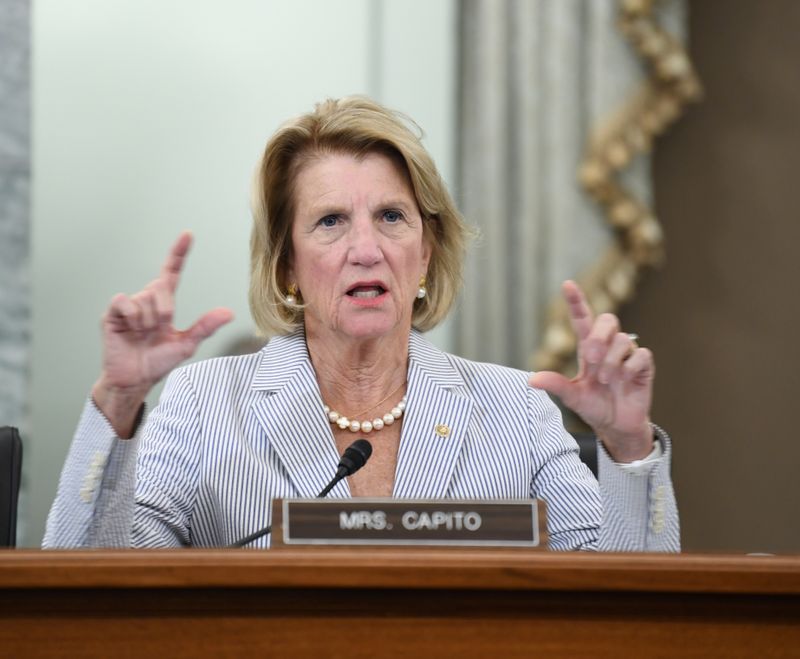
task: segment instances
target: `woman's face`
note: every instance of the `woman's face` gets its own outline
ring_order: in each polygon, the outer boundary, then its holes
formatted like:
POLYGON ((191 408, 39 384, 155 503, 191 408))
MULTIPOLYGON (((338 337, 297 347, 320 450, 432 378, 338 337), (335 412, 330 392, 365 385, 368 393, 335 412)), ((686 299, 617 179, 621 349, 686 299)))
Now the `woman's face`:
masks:
POLYGON ((289 271, 289 282, 296 282, 305 307, 306 330, 313 336, 331 332, 350 338, 366 339, 405 334, 411 326, 412 309, 421 276, 426 273, 431 248, 423 237, 422 220, 407 174, 384 154, 371 153, 360 159, 344 154, 329 154, 313 159, 300 170, 295 181, 295 215, 292 228, 293 257, 289 271))

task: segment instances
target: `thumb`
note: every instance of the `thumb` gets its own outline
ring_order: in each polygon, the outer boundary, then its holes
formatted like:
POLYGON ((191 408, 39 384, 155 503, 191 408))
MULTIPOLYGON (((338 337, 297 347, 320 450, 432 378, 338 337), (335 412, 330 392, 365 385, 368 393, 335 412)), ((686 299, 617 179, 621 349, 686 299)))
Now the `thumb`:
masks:
POLYGON ((196 345, 213 335, 221 326, 233 320, 233 312, 229 309, 221 307, 212 310, 206 313, 202 316, 189 328, 183 332, 184 336, 189 339, 196 345))
POLYGON ((548 371, 541 371, 533 374, 529 379, 529 385, 534 388, 541 389, 560 398, 566 403, 565 399, 569 397, 573 384, 571 380, 559 373, 548 371))

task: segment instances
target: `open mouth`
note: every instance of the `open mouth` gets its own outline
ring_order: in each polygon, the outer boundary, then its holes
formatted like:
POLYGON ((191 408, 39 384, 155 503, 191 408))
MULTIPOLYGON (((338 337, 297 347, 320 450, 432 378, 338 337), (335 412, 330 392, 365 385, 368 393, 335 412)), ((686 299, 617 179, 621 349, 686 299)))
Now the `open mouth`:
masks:
POLYGON ((346 294, 351 297, 364 299, 375 298, 386 292, 386 291, 382 286, 376 285, 370 285, 368 286, 357 286, 348 290, 346 294))

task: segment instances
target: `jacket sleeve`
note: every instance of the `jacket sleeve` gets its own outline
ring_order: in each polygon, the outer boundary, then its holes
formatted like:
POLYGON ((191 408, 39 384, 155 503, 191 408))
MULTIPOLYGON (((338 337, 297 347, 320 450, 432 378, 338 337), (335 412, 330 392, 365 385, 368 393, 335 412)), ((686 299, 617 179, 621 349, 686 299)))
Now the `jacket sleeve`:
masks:
POLYGON ((600 487, 603 500, 603 519, 600 529, 598 548, 607 551, 643 551, 680 552, 680 534, 678 510, 670 474, 672 449, 670 437, 661 428, 654 426, 655 435, 662 446, 662 456, 642 473, 632 473, 615 464, 600 442, 598 446, 598 467, 600 487))
POLYGON ((529 420, 533 446, 535 471, 532 484, 532 496, 546 500, 550 548, 558 550, 578 549, 610 551, 680 551, 680 541, 678 514, 670 474, 671 442, 666 433, 658 427, 653 428, 662 444, 662 456, 641 473, 634 473, 615 464, 601 444, 598 448, 599 483, 579 460, 577 444, 564 428, 560 412, 544 392, 530 390, 529 395, 529 420))
POLYGON ((142 423, 133 439, 120 440, 109 423, 90 398, 85 405, 61 474, 56 497, 49 513, 43 543, 43 548, 118 547, 130 547, 130 532, 134 506, 135 468, 136 455, 142 423))
POLYGON ((191 512, 193 507, 200 456, 200 425, 193 390, 185 372, 180 369, 169 375, 158 406, 150 413, 146 424, 140 423, 134 439, 119 440, 111 426, 91 400, 87 401, 61 474, 57 495, 49 513, 43 548, 113 547, 175 547, 191 545, 191 512))

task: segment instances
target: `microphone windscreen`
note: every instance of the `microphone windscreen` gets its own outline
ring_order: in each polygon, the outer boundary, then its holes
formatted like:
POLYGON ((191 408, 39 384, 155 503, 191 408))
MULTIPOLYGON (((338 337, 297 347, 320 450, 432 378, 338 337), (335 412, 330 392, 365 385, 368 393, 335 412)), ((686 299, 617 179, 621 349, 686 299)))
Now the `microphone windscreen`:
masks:
POLYGON ((370 442, 363 438, 355 441, 347 448, 341 458, 338 466, 346 470, 345 476, 350 476, 364 466, 371 455, 372 449, 370 442))

